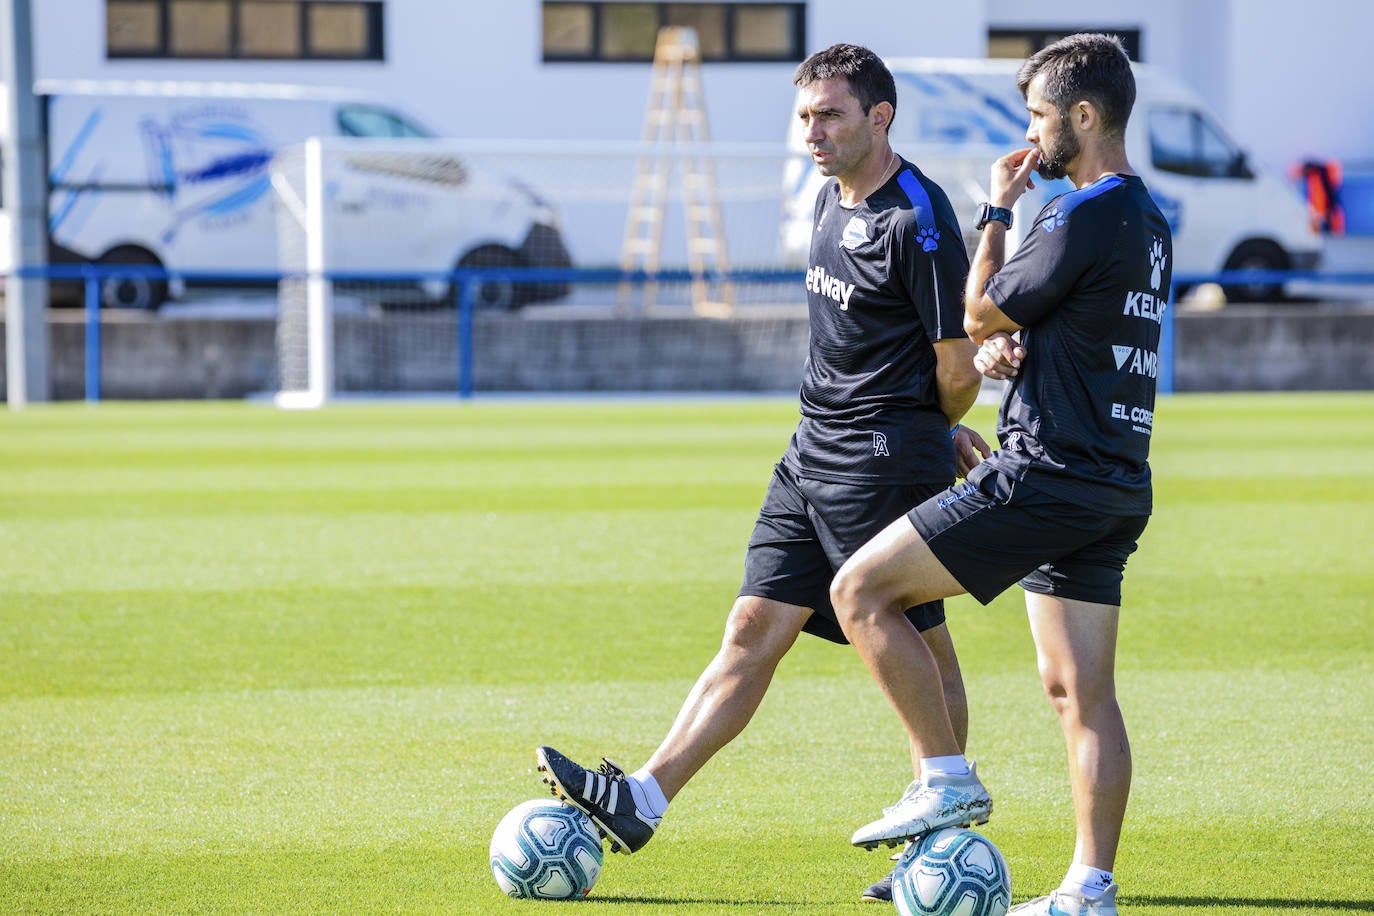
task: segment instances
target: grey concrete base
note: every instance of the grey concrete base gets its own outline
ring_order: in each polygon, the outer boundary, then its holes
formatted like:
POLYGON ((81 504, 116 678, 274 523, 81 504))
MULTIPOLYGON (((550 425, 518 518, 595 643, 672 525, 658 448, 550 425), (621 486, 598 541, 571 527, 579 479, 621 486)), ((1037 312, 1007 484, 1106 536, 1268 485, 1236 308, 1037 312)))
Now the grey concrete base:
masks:
MULTIPOLYGON (((796 392, 806 351, 807 325, 802 314, 747 316, 732 319, 560 317, 554 309, 537 316, 480 315, 475 323, 474 374, 476 392, 796 392)), ((1177 313, 1175 390, 1190 391, 1374 389, 1374 310, 1357 306, 1285 305, 1226 308, 1216 312, 1177 313)), ((275 322, 268 319, 179 318, 113 313, 102 324, 101 396, 106 399, 173 399, 236 398, 274 391, 278 386, 275 322)), ((336 323, 336 387, 339 392, 458 392, 457 320, 452 313, 394 313, 369 316, 341 316, 336 323)), ((80 311, 51 311, 53 393, 57 400, 85 397, 85 329, 80 311)))
POLYGON ((1374 390, 1374 308, 1354 306, 1343 307, 1315 304, 1231 306, 1212 312, 1181 312, 1176 315, 1176 391, 1374 390))

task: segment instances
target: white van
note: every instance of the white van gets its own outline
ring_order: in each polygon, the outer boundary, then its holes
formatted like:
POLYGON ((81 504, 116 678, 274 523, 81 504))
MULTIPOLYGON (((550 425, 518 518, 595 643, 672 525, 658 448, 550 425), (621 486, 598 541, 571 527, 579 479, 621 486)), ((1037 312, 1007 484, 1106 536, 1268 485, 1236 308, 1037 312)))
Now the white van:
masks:
MULTIPOLYGON (((1244 270, 1314 269, 1320 260, 1323 239, 1311 228, 1305 203, 1290 184, 1250 163, 1193 91, 1148 65, 1134 65, 1138 94, 1127 131, 1127 154, 1174 231, 1175 274, 1244 270)), ((910 58, 887 60, 897 85, 897 109, 889 135, 894 149, 939 183, 950 197, 970 248, 977 242, 972 229, 978 204, 987 199, 990 163, 1012 149, 1024 147, 1029 116, 1015 82, 1020 60, 910 58)), ((786 201, 781 240, 785 260, 793 265, 806 262, 815 196, 824 181, 806 153, 801 123, 793 116, 785 178, 786 201)), ((1013 244, 1024 236, 1036 211, 1053 196, 1072 189, 1064 179, 1052 182, 1042 181, 1019 202, 1013 244)), ((1228 288, 1228 296, 1239 299, 1278 298, 1282 289, 1265 286, 1228 288)))
MULTIPOLYGON (((311 137, 385 138, 395 146, 428 149, 434 135, 410 114, 355 92, 284 85, 227 83, 48 81, 34 87, 44 102, 52 263, 85 262, 158 266, 174 271, 270 275, 277 270, 278 251, 271 169, 275 155, 311 137)), ((518 182, 468 169, 463 187, 412 181, 405 192, 413 198, 443 194, 421 204, 448 217, 369 233, 366 263, 349 265, 354 270, 376 269, 396 273, 449 270, 457 266, 568 267, 570 262, 550 206, 518 182)), ((153 308, 182 289, 130 273, 102 283, 101 298, 106 306, 153 308)), ((528 284, 513 291, 507 283, 505 298, 486 305, 510 307, 565 291, 557 284, 528 284)), ((394 201, 395 193, 354 189, 354 205, 394 201)))

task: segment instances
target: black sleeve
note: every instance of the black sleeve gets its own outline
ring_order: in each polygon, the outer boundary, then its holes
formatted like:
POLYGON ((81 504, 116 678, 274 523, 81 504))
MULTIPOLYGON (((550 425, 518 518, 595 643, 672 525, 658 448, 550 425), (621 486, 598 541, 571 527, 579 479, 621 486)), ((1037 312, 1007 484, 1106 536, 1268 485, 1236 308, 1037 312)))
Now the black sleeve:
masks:
POLYGON ((1101 258, 1103 245, 1115 237, 1113 233, 1100 231, 1091 208, 1080 207, 1067 214, 1058 207, 1057 200, 1047 204, 1014 254, 985 286, 985 292, 1007 317, 1024 327, 1040 320, 1062 303, 1079 278, 1101 258))
POLYGON ((954 338, 965 338, 963 296, 969 264, 961 233, 953 220, 940 220, 934 234, 921 233, 914 221, 909 224, 904 221, 894 240, 893 259, 902 268, 895 273, 900 276, 931 342, 954 338))

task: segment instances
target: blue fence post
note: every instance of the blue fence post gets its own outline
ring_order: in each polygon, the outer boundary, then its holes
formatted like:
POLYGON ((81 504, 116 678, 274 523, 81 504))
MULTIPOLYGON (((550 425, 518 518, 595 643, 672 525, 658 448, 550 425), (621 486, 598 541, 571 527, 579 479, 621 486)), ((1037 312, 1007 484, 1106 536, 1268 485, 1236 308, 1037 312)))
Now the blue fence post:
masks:
POLYGON ((1175 284, 1171 283, 1166 307, 1161 318, 1158 360, 1159 368, 1159 377, 1157 381, 1157 393, 1166 395, 1174 393, 1175 372, 1174 321, 1176 299, 1175 284))
POLYGON ((465 271, 458 271, 455 275, 457 279, 458 295, 458 325, 459 329, 458 344, 458 394, 461 399, 470 399, 474 392, 474 373, 473 360, 474 348, 473 333, 474 289, 478 281, 474 276, 465 271))
POLYGON ((88 268, 83 270, 85 285, 85 397, 87 403, 98 403, 101 399, 101 341, 99 276, 88 268))

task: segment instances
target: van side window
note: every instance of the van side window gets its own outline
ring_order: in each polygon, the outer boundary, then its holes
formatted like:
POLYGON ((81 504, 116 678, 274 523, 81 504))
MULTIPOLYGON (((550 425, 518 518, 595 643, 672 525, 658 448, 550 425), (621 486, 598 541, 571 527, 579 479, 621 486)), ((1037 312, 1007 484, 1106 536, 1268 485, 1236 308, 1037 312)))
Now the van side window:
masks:
POLYGON ((341 136, 383 138, 409 137, 430 138, 435 135, 425 128, 391 110, 367 105, 352 104, 343 106, 338 111, 337 118, 341 136))
POLYGON ((1154 166, 1163 171, 1203 178, 1254 178, 1253 173, 1246 162, 1244 153, 1215 125, 1198 110, 1184 108, 1153 109, 1149 114, 1149 132, 1151 155, 1154 166))

